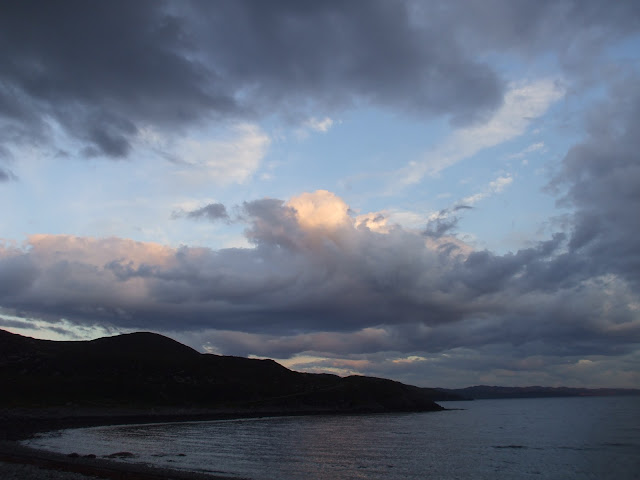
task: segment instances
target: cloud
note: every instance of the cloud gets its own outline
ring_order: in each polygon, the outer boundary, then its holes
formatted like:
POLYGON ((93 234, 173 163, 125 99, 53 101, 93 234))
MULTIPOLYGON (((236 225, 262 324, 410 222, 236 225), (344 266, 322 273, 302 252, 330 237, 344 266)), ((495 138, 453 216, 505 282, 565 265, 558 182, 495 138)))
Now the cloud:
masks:
MULTIPOLYGON (((295 359, 311 368, 419 378, 428 368, 442 376, 499 383, 514 374, 534 383, 561 382, 569 378, 638 384, 640 253, 637 239, 640 181, 640 89, 635 65, 605 56, 619 40, 638 34, 639 2, 489 0, 485 2, 445 1, 264 2, 249 0, 141 2, 16 2, 0 4, 0 183, 7 187, 25 172, 10 162, 25 162, 24 150, 60 152, 52 161, 81 157, 165 159, 173 188, 189 187, 191 202, 175 215, 243 223, 247 248, 174 248, 120 238, 94 238, 66 235, 33 235, 23 247, 0 245, 0 304, 5 325, 44 324, 70 332, 81 328, 150 329, 183 335, 223 353, 250 354, 295 359), (586 115, 584 135, 564 154, 549 187, 567 213, 559 231, 516 252, 502 255, 469 246, 454 235, 460 214, 483 199, 512 187, 514 177, 508 173, 436 214, 393 210, 355 213, 343 199, 324 189, 287 199, 255 198, 229 210, 213 198, 205 200, 195 187, 216 188, 246 183, 260 172, 273 140, 259 122, 304 126, 307 131, 328 132, 342 111, 362 107, 425 119, 438 115, 457 129, 419 159, 391 175, 392 190, 415 184, 487 149, 521 137, 562 98, 586 115), (510 74, 559 67, 557 76, 513 82, 510 74), (580 101, 598 99, 589 110, 580 101)), ((512 156, 517 159, 545 149, 539 141, 512 156)))
POLYGON ((490 196, 500 193, 513 182, 513 177, 509 175, 501 176, 490 182, 487 188, 481 192, 475 194, 464 198, 461 200, 457 208, 462 208, 469 207, 490 196))
POLYGON ((383 212, 372 212, 356 216, 355 223, 356 228, 366 228, 372 231, 379 233, 389 233, 392 227, 389 223, 389 219, 385 215, 383 212))
POLYGON ((446 235, 450 235, 457 226, 460 219, 458 216, 450 216, 451 212, 447 209, 439 211, 437 214, 432 215, 427 223, 424 231, 424 235, 431 238, 440 239, 446 235))
POLYGON ((295 134, 299 140, 303 140, 308 138, 311 132, 327 133, 334 125, 334 120, 327 116, 323 118, 311 117, 304 121, 301 127, 295 130, 295 134))
POLYGON ((604 53, 607 46, 625 36, 637 33, 640 10, 637 3, 632 0, 621 1, 612 6, 604 4, 598 0, 586 0, 577 3, 571 0, 533 2, 501 0, 491 0, 477 4, 463 1, 447 2, 447 9, 435 9, 432 2, 423 6, 419 1, 413 12, 417 21, 438 23, 452 27, 458 40, 478 54, 487 51, 495 51, 518 55, 525 61, 534 55, 553 51, 566 72, 580 75, 595 65, 594 60, 604 53))
POLYGON ((319 190, 313 193, 304 193, 289 200, 288 205, 296 211, 297 220, 300 226, 305 229, 320 229, 335 230, 351 222, 348 205, 340 198, 331 192, 324 190, 319 190))
POLYGON ((9 170, 3 169, 5 168, 0 167, 0 183, 4 182, 8 182, 16 179, 15 175, 9 170))
POLYGON ((517 153, 511 155, 507 158, 514 159, 524 159, 527 155, 531 153, 536 152, 543 150, 545 146, 544 142, 537 142, 530 145, 524 149, 517 153))
POLYGON ((142 124, 149 122, 165 126, 175 126, 201 117, 209 109, 231 111, 235 108, 232 99, 216 93, 205 84, 209 77, 198 64, 187 60, 184 23, 152 2, 93 5, 76 2, 54 5, 27 1, 2 7, 0 36, 5 67, 1 75, 0 103, 9 103, 12 107, 2 115, 16 133, 32 141, 41 140, 49 136, 49 122, 55 122, 97 154, 118 158, 126 156, 131 151, 131 141, 142 124))
POLYGON ((622 80, 612 87, 609 98, 592 109, 587 118, 587 130, 584 140, 571 148, 563 160, 560 168, 550 185, 550 189, 561 195, 559 205, 573 208, 571 237, 569 244, 571 254, 588 262, 590 270, 596 273, 612 273, 628 280, 637 288, 640 284, 640 246, 637 240, 637 219, 640 208, 640 158, 638 154, 640 147, 640 90, 636 76, 622 80))
POLYGON ((212 221, 223 220, 228 220, 229 218, 226 208, 222 203, 211 203, 195 210, 187 211, 177 211, 172 214, 173 219, 174 218, 184 217, 194 219, 204 219, 212 221))
POLYGON ((200 332, 198 339, 220 353, 260 355, 283 358, 304 354, 320 356, 370 355, 379 352, 396 352, 396 356, 434 355, 462 348, 477 350, 493 345, 506 350, 559 357, 629 354, 640 340, 637 293, 633 282, 635 274, 623 275, 612 263, 594 266, 597 256, 582 257, 563 233, 512 254, 499 255, 486 251, 475 251, 445 233, 435 238, 394 225, 380 231, 351 216, 348 204, 331 192, 319 191, 296 196, 287 202, 276 199, 262 199, 242 204, 241 218, 247 225, 245 235, 254 248, 213 249, 186 247, 175 248, 114 238, 102 239, 46 235, 31 236, 27 248, 7 247, 0 248, 0 302, 6 309, 52 322, 62 318, 79 325, 99 325, 122 329, 149 329, 168 332, 200 332))
POLYGON ((640 377, 637 371, 638 355, 633 353, 614 357, 605 357, 600 355, 578 356, 563 356, 523 353, 503 345, 492 345, 476 349, 460 348, 450 350, 445 354, 394 354, 390 352, 366 354, 353 354, 325 357, 302 355, 279 361, 288 367, 304 371, 321 372, 329 371, 343 375, 364 374, 381 377, 402 379, 406 383, 427 386, 457 387, 481 384, 495 385, 523 385, 571 386, 580 387, 590 386, 613 387, 637 385, 640 377))
POLYGON ((432 241, 438 240, 432 245, 438 245, 438 248, 456 248, 463 252, 467 247, 455 237, 455 230, 460 220, 462 212, 474 209, 475 204, 487 198, 500 193, 513 182, 513 177, 508 175, 498 177, 492 181, 480 192, 462 199, 457 202, 450 207, 442 209, 428 216, 425 222, 426 226, 423 230, 423 234, 432 241))
POLYGON ((560 83, 553 79, 543 79, 523 85, 511 85, 505 96, 503 104, 488 121, 467 127, 458 129, 432 150, 425 154, 423 160, 411 162, 405 167, 396 172, 395 188, 417 183, 426 175, 436 175, 443 170, 463 160, 471 157, 482 150, 500 144, 524 134, 531 122, 545 113, 552 104, 564 95, 564 90, 560 83))
MULTIPOLYGON (((98 5, 71 1, 59 6, 30 1, 4 4, 0 12, 0 46, 4 67, 0 75, 0 106, 4 142, 33 144, 54 142, 53 129, 60 128, 83 145, 82 155, 121 158, 129 156, 138 133, 149 126, 172 136, 203 122, 251 121, 274 112, 286 118, 308 117, 308 111, 327 112, 364 103, 421 115, 441 114, 469 120, 497 107, 502 99, 502 82, 488 66, 467 56, 449 30, 435 26, 416 28, 407 4, 376 1, 361 3, 328 2, 309 4, 238 0, 214 2, 110 2, 98 5)), ((316 127, 327 128, 321 121, 316 127)))
POLYGON ((186 177, 199 179, 203 178, 224 184, 234 182, 241 183, 245 181, 257 170, 270 142, 269 138, 260 128, 250 125, 236 126, 236 138, 229 140, 200 140, 189 139, 179 142, 178 147, 182 160, 187 166, 178 173, 186 177))
MULTIPOLYGON (((462 1, 398 2, 326 2, 300 5, 278 0, 267 5, 255 0, 225 0, 212 3, 194 0, 190 2, 116 1, 98 5, 72 1, 57 6, 31 1, 4 4, 0 11, 0 51, 5 64, 0 75, 0 107, 1 141, 6 145, 56 144, 56 131, 60 129, 80 145, 80 156, 131 157, 139 134, 150 127, 166 136, 176 136, 204 124, 252 123, 273 114, 298 123, 312 114, 309 127, 325 132, 332 113, 356 106, 369 105, 417 116, 445 115, 461 126, 482 123, 504 104, 512 104, 504 79, 486 63, 476 59, 505 54, 529 61, 533 55, 552 53, 565 68, 563 74, 574 79, 603 74, 599 55, 617 40, 636 33, 640 13, 635 1, 624 1, 608 7, 598 1, 518 2, 495 0, 475 6, 462 1)), ((456 159, 426 159, 407 180, 437 171, 456 159)), ((449 157, 444 150, 437 157, 449 157)))
POLYGON ((137 145, 141 151, 147 150, 156 155, 169 160, 172 164, 173 179, 190 186, 213 183, 218 185, 241 184, 249 180, 260 167, 262 161, 267 152, 272 139, 258 126, 251 124, 236 124, 221 131, 198 132, 178 138, 168 137, 150 128, 145 129, 138 134, 137 145))
POLYGON ((331 128, 333 126, 334 122, 330 117, 326 117, 319 119, 312 117, 305 122, 305 126, 312 130, 319 132, 324 133, 328 132, 331 128))

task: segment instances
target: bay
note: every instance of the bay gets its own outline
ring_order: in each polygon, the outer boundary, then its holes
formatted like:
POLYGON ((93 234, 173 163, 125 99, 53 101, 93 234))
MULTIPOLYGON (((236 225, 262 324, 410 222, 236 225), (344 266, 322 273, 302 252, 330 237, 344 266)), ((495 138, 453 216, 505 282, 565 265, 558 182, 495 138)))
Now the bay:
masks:
POLYGON ((205 422, 99 427, 51 432, 28 441, 27 445, 63 453, 106 455, 128 450, 137 456, 122 461, 137 462, 195 471, 251 478, 255 480, 448 479, 605 479, 628 480, 637 479, 640 471, 640 397, 576 397, 566 398, 483 400, 467 402, 440 402, 449 411, 429 413, 258 418, 205 422))

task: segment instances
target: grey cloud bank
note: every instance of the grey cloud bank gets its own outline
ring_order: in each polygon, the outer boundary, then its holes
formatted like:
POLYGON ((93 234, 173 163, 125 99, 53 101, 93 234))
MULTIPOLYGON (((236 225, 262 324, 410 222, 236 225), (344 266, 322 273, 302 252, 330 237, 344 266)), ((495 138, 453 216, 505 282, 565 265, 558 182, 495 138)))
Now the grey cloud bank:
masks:
POLYGON ((393 352, 397 355, 430 355, 467 349, 472 352, 491 346, 502 349, 505 364, 515 356, 551 358, 633 356, 640 339, 635 278, 621 273, 614 257, 594 258, 570 247, 575 238, 561 234, 515 254, 497 255, 487 251, 463 251, 452 237, 441 236, 436 243, 429 243, 422 234, 395 227, 384 234, 356 224, 342 200, 323 191, 306 197, 315 201, 315 210, 305 212, 274 198, 245 203, 246 235, 255 248, 216 250, 184 247, 177 249, 119 239, 87 239, 65 236, 32 236, 28 250, 7 248, 0 251, 0 303, 7 309, 24 316, 122 328, 183 332, 187 337, 199 332, 200 342, 221 353, 287 358, 302 353, 332 357, 370 356, 378 352, 393 352), (338 221, 307 223, 308 218, 317 221, 328 208, 344 214, 338 221))
POLYGON ((326 109, 343 108, 359 101, 423 113, 445 113, 463 118, 498 106, 503 88, 494 71, 466 56, 453 39, 441 32, 412 27, 407 7, 403 3, 371 2, 267 2, 247 1, 185 2, 109 2, 96 5, 72 1, 57 3, 34 1, 3 3, 0 12, 0 51, 4 60, 0 78, 0 120, 5 124, 3 142, 50 141, 53 121, 84 145, 85 156, 128 157, 135 135, 148 125, 163 131, 181 129, 205 119, 216 119, 220 122, 266 114, 274 109, 288 115, 307 114, 305 106, 326 109), (302 111, 291 110, 294 104, 302 105, 302 111))
POLYGON ((593 109, 587 117, 587 135, 585 140, 572 148, 565 158, 560 171, 552 182, 552 187, 566 187, 566 191, 560 202, 574 209, 570 253, 579 258, 585 259, 594 273, 610 272, 618 274, 632 283, 636 290, 640 284, 640 244, 637 240, 637 225, 640 212, 640 162, 638 156, 640 145, 640 91, 636 77, 614 86, 610 100, 593 109))
POLYGON ((74 1, 57 2, 29 1, 4 3, 0 8, 0 52, 4 62, 0 77, 0 118, 3 145, 53 141, 56 125, 79 142, 85 156, 128 157, 137 134, 146 127, 178 134, 190 126, 206 120, 225 122, 278 112, 289 118, 312 112, 341 109, 364 103, 414 114, 446 114, 459 124, 483 118, 501 103, 505 85, 499 74, 475 58, 492 51, 526 56, 553 48, 573 70, 589 65, 611 40, 639 29, 637 2, 617 2, 611 6, 599 1, 521 2, 397 2, 371 1, 275 2, 221 0, 217 1, 165 2, 153 1, 89 3, 74 1))
POLYGON ((0 14, 0 189, 21 182, 12 172, 15 146, 39 145, 58 152, 57 135, 62 131, 84 158, 131 159, 139 133, 148 127, 177 138, 190 128, 208 122, 220 125, 278 115, 287 121, 366 105, 409 116, 442 116, 454 124, 467 124, 484 119, 502 104, 507 82, 502 72, 485 60, 492 54, 527 62, 551 54, 561 66, 570 92, 601 84, 601 97, 585 112, 579 138, 562 159, 547 188, 567 212, 564 224, 544 240, 509 254, 473 249, 454 236, 457 223, 469 208, 455 205, 418 232, 391 225, 384 231, 357 220, 339 198, 320 192, 306 200, 248 199, 234 210, 218 202, 172 214, 185 220, 244 223, 250 248, 175 248, 117 238, 85 238, 62 235, 33 235, 24 247, 0 245, 0 327, 33 324, 32 318, 43 320, 43 328, 61 331, 60 319, 82 327, 98 325, 113 329, 149 329, 168 333, 193 345, 226 354, 261 355, 290 360, 302 368, 360 372, 398 378, 414 383, 462 386, 472 383, 574 383, 589 386, 640 386, 640 245, 637 226, 640 215, 640 81, 636 65, 613 65, 602 56, 613 42, 640 32, 639 2, 565 1, 412 2, 354 1, 303 2, 231 0, 203 2, 3 2, 0 14))

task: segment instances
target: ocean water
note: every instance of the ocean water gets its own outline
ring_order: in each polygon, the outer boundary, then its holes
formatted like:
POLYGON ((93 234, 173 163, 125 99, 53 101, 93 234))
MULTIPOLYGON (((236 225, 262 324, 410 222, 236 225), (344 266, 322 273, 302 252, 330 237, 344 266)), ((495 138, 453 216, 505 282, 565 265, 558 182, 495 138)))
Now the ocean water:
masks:
POLYGON ((30 446, 66 453, 106 455, 122 451, 132 452, 137 456, 122 461, 142 463, 263 480, 432 479, 598 479, 635 480, 640 478, 640 397, 600 397, 596 398, 570 398, 479 400, 468 402, 441 402, 449 411, 431 413, 294 417, 280 417, 202 422, 86 428, 47 433, 27 442, 30 446))

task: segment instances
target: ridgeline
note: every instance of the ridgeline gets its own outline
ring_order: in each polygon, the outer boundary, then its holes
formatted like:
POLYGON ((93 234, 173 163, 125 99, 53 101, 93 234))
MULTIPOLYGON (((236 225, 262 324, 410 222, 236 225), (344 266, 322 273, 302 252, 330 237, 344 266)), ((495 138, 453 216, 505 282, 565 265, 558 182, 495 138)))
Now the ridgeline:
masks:
POLYGON ((76 408, 149 410, 154 409, 202 409, 244 413, 324 413, 421 412, 443 410, 434 400, 456 399, 456 397, 434 389, 416 387, 385 379, 360 376, 339 377, 335 375, 294 372, 273 361, 201 353, 166 337, 152 333, 133 333, 87 341, 51 341, 34 339, 0 330, 0 384, 4 387, 0 399, 0 408, 76 408))

